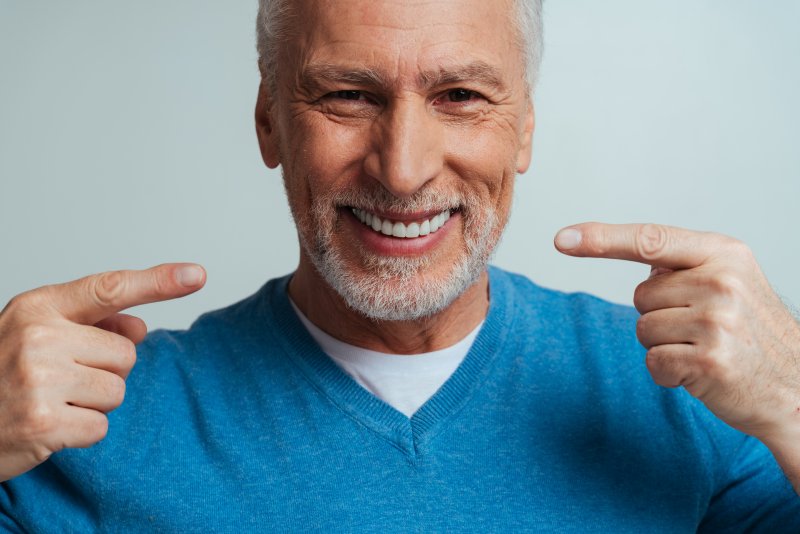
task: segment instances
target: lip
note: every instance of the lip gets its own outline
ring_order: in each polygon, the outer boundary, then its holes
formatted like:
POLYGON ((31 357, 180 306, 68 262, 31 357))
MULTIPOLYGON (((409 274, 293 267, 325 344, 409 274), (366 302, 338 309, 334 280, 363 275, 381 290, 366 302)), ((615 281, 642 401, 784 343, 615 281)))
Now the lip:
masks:
MULTIPOLYGON (((371 229, 357 219, 350 208, 339 208, 340 215, 349 232, 352 232, 364 247, 374 254, 386 256, 420 256, 432 251, 453 232, 460 223, 461 219, 460 211, 453 212, 445 224, 435 232, 426 236, 408 239, 384 235, 371 229)), ((431 217, 441 212, 421 212, 408 214, 396 214, 386 213, 385 218, 401 222, 414 221, 431 217)), ((383 219, 385 214, 374 212, 383 219)))

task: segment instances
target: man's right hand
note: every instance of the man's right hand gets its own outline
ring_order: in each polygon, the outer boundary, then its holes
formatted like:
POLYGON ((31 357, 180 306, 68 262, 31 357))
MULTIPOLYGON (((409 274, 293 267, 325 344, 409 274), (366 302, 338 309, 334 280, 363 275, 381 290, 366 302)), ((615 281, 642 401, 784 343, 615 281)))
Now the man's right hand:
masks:
POLYGON ((147 330, 143 320, 119 312, 132 306, 183 297, 200 289, 205 284, 205 271, 195 264, 165 264, 142 271, 114 271, 86 277, 69 283, 47 286, 24 293, 12 299, 0 314, 0 481, 4 481, 30 470, 46 460, 55 452, 68 447, 88 447, 105 438, 108 428, 107 413, 121 405, 125 391, 125 381, 136 360, 135 345, 145 337, 147 330))

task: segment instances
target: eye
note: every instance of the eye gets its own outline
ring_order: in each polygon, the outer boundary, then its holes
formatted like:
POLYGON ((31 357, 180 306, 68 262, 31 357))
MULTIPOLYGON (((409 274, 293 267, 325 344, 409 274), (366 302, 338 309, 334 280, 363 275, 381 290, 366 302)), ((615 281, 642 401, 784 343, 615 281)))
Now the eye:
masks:
POLYGON ((332 117, 362 118, 373 117, 380 109, 380 103, 373 94, 367 91, 352 89, 343 89, 329 92, 323 95, 317 102, 318 109, 324 113, 332 117))
POLYGON ((355 101, 360 100, 364 97, 361 91, 355 90, 340 90, 329 94, 328 96, 334 98, 346 100, 351 100, 355 101))
POLYGON ((465 89, 459 88, 451 90, 447 93, 447 99, 451 102, 466 102, 474 98, 478 98, 481 96, 479 94, 473 91, 465 89))

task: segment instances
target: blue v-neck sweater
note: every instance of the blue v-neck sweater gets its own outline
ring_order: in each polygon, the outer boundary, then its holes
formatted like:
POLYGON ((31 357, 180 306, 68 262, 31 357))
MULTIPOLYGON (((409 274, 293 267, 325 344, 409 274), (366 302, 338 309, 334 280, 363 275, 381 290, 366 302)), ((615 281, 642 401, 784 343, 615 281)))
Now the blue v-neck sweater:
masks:
POLYGON ((582 294, 565 294, 540 288, 524 278, 490 268, 490 314, 465 360, 438 392, 410 420, 360 387, 316 347, 291 308, 286 293, 288 277, 271 281, 252 297, 225 309, 202 316, 188 331, 154 331, 139 348, 139 361, 129 378, 124 406, 111 413, 108 438, 90 449, 62 451, 34 470, 2 485, 0 493, 0 527, 34 532, 153 531, 163 532, 332 531, 398 532, 495 531, 606 532, 740 532, 752 527, 769 533, 800 532, 800 502, 765 447, 721 423, 684 391, 656 387, 645 369, 644 352, 635 339, 636 311, 582 294))

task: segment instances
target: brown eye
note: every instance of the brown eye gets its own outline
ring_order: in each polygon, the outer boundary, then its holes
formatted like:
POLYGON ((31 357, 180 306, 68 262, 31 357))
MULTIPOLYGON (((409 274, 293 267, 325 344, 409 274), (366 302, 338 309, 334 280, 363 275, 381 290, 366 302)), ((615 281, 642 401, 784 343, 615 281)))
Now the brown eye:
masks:
POLYGON ((455 89, 448 92, 448 98, 450 102, 465 102, 477 95, 472 91, 464 89, 455 89))

